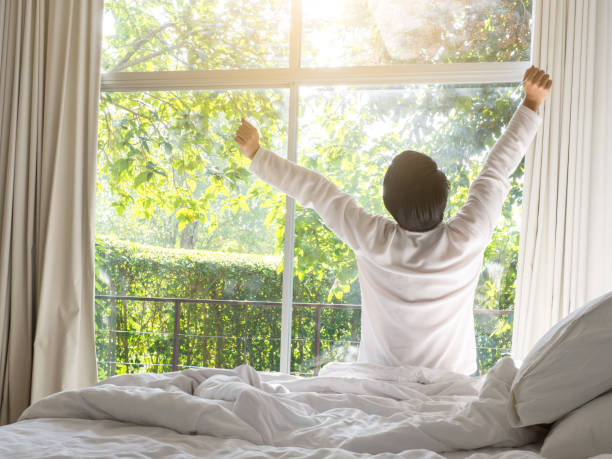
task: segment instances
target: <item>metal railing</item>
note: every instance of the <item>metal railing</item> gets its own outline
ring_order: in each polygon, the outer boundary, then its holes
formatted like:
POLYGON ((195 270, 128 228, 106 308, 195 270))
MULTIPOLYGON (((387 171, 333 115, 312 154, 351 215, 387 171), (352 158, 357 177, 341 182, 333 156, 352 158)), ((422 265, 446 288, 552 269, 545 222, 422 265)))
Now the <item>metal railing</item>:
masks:
MULTIPOLYGON (((171 363, 172 371, 177 371, 179 366, 179 345, 181 309, 181 304, 194 304, 236 306, 277 307, 282 307, 282 302, 266 301, 255 301, 212 299, 202 299, 180 298, 127 296, 115 295, 95 295, 95 300, 131 301, 140 302, 173 303, 173 321, 172 358, 171 363)), ((320 367, 321 335, 321 309, 361 310, 361 305, 355 304, 302 303, 297 302, 292 304, 294 308, 315 308, 314 339, 314 375, 318 374, 320 367)), ((474 309, 474 315, 513 315, 514 311, 508 310, 474 309)))

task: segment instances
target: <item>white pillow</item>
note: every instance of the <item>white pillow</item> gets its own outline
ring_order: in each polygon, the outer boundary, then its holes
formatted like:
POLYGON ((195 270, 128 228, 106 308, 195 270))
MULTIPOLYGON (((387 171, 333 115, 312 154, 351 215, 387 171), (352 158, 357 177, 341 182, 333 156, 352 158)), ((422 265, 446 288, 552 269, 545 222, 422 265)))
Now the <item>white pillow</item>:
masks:
POLYGON ((526 357, 516 375, 512 384, 508 416, 510 423, 515 427, 554 422, 564 415, 612 388, 612 291, 588 303, 559 322, 540 339, 526 357))
POLYGON ((556 423, 544 441, 540 454, 549 459, 574 459, 589 458, 599 454, 612 452, 612 391, 595 399, 574 411, 556 423))

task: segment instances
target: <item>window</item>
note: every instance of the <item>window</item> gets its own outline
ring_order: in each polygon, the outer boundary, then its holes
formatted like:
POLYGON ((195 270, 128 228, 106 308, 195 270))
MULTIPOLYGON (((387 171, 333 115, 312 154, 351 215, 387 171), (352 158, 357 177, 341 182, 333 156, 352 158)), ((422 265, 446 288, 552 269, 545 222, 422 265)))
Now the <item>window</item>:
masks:
MULTIPOLYGON (((452 182, 447 217, 459 209, 486 155, 521 99, 519 83, 529 59, 531 2, 508 0, 460 2, 413 0, 346 0, 318 1, 260 0, 243 3, 232 0, 106 0, 105 5, 102 91, 100 107, 96 244, 96 336, 100 378, 121 372, 163 371, 201 365, 227 367, 248 363, 258 369, 313 374, 328 360, 355 358, 360 334, 360 296, 354 254, 320 223, 319 217, 252 177, 232 138, 241 115, 257 123, 266 147, 327 175, 372 212, 385 214, 381 196, 381 177, 394 154, 410 147, 433 156, 452 182)), ((510 346, 517 257, 522 165, 512 178, 513 186, 487 252, 475 303, 480 368, 484 373, 510 346)))

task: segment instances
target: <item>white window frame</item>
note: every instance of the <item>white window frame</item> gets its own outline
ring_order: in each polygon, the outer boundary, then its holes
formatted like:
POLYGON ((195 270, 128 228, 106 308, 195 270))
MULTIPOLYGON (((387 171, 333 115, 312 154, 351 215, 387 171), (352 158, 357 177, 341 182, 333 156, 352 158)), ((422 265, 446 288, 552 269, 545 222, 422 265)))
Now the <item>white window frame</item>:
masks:
MULTIPOLYGON (((520 82, 525 71, 531 65, 529 61, 429 64, 414 64, 319 68, 302 68, 300 64, 302 15, 301 0, 291 0, 291 15, 289 67, 276 69, 207 70, 191 71, 137 72, 115 72, 101 74, 101 92, 171 90, 211 90, 277 88, 289 88, 288 149, 286 158, 297 163, 297 151, 299 88, 305 86, 331 86, 396 85, 433 83, 456 84, 503 83, 520 82)), ((290 373, 290 357, 293 290, 295 203, 294 198, 286 197, 283 260, 280 372, 290 373)))

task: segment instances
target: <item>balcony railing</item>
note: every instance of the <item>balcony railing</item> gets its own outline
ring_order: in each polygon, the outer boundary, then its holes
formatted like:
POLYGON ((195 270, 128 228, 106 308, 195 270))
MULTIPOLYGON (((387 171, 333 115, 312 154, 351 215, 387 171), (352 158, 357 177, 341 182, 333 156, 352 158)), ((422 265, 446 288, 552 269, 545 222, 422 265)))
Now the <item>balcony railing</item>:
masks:
MULTIPOLYGON (((266 301, 248 301, 217 299, 201 299, 179 298, 126 296, 114 295, 95 295, 96 300, 122 301, 156 303, 173 303, 173 311, 172 352, 171 367, 172 371, 177 371, 179 367, 179 338, 181 334, 180 321, 182 304, 190 304, 236 306, 247 306, 281 308, 282 302, 266 301)), ((319 372, 321 364, 320 359, 321 355, 321 309, 354 310, 360 310, 362 305, 354 304, 299 303, 293 303, 293 308, 314 308, 314 360, 313 364, 315 376, 319 372)), ((474 309, 475 316, 513 316, 513 310, 474 309)), ((498 350, 507 351, 510 349, 490 347, 479 347, 478 350, 498 350)), ((105 362, 109 363, 118 363, 127 365, 131 362, 105 362)), ((104 330, 111 332, 123 332, 120 330, 116 330, 112 329, 104 330)), ((248 335, 243 337, 245 341, 245 348, 248 335)), ((155 334, 161 333, 151 332, 155 334)))

